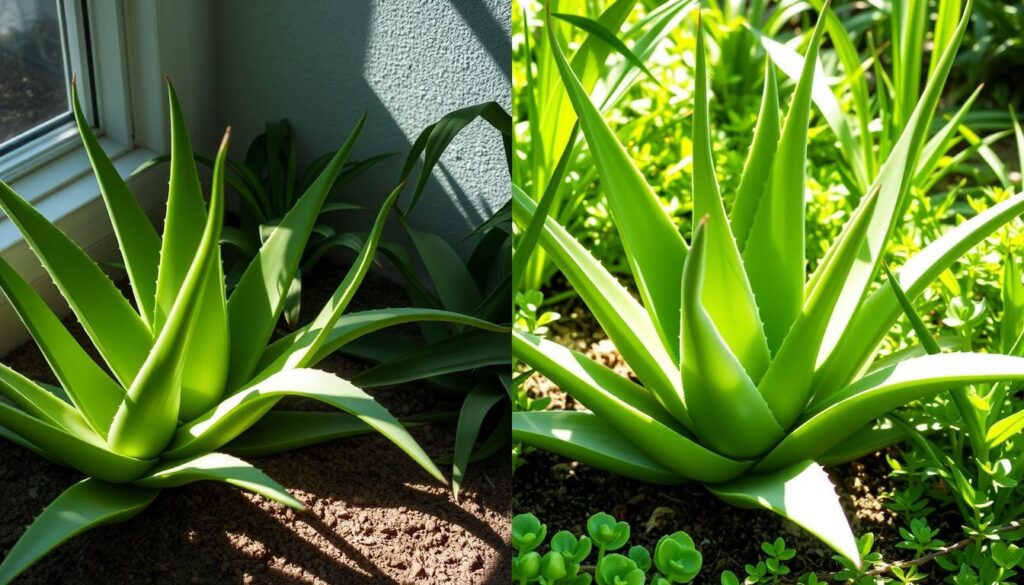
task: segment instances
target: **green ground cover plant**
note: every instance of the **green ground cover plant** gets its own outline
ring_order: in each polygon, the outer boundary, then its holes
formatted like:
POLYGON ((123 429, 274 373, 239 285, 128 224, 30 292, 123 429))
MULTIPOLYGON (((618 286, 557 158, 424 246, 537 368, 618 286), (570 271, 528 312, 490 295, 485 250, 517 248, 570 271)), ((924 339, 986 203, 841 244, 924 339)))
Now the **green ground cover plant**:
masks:
POLYGON ((160 237, 97 142, 74 97, 74 113, 118 241, 133 301, 129 301, 91 258, 8 186, 0 182, 0 209, 18 227, 83 326, 103 362, 94 361, 32 287, 5 262, 0 261, 0 287, 35 340, 60 383, 59 388, 40 384, 0 365, 0 436, 88 476, 48 505, 0 564, 0 583, 8 583, 62 542, 97 525, 133 517, 153 502, 161 490, 203 480, 224 481, 299 510, 304 506, 279 484, 235 455, 279 452, 327 439, 369 432, 382 433, 442 483, 445 477, 399 421, 360 388, 315 366, 323 358, 354 339, 395 324, 433 320, 453 322, 492 331, 506 330, 483 320, 438 309, 414 308, 386 309, 345 314, 346 307, 365 276, 401 185, 383 201, 375 222, 352 267, 314 320, 284 339, 269 343, 316 220, 365 122, 363 117, 318 177, 271 231, 229 295, 226 290, 219 246, 224 210, 227 133, 216 158, 209 207, 205 204, 181 110, 170 89, 172 150, 166 224, 160 237), (282 411, 271 409, 287 396, 305 397, 335 407, 339 412, 282 411))
MULTIPOLYGON (((911 352, 872 365, 878 348, 902 313, 893 283, 915 300, 963 256, 1023 210, 1021 196, 1005 198, 916 249, 893 280, 880 281, 882 261, 908 209, 919 193, 919 164, 931 157, 935 136, 932 124, 944 83, 969 22, 971 1, 956 16, 948 43, 934 54, 922 95, 908 106, 907 117, 832 244, 825 247, 811 274, 805 272, 807 241, 804 186, 815 173, 805 171, 819 41, 832 22, 827 7, 809 38, 786 117, 779 116, 779 86, 774 65, 766 70, 758 122, 735 191, 726 198, 720 190, 711 143, 703 26, 697 25, 692 141, 692 238, 687 243, 610 127, 547 23, 546 36, 596 169, 640 302, 549 214, 551 204, 513 185, 515 220, 520 230, 513 265, 520 266, 537 241, 592 312, 638 378, 636 384, 567 348, 521 331, 513 335, 513 354, 582 402, 590 411, 518 412, 513 415, 513 438, 611 471, 654 482, 701 481, 727 502, 770 509, 802 524, 855 564, 861 562, 856 543, 820 464, 842 462, 876 450, 907 436, 902 426, 872 423, 875 418, 901 405, 928 398, 951 387, 1021 380, 1023 362, 1015 356, 960 352, 924 357, 911 352)), ((556 171, 550 180, 559 185, 564 177, 556 171)))

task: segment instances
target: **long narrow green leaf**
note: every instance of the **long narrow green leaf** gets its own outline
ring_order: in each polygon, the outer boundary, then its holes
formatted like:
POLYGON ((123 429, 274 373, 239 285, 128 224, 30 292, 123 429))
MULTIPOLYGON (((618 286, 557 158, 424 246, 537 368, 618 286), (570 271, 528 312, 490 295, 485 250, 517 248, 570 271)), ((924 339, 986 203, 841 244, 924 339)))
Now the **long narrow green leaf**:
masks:
POLYGON ((634 400, 643 391, 613 379, 619 375, 585 357, 570 351, 552 342, 515 332, 512 341, 514 354, 582 403, 600 418, 606 429, 631 438, 624 442, 634 445, 663 467, 684 477, 706 482, 717 482, 730 479, 742 473, 751 464, 730 459, 706 448, 702 444, 687 437, 677 423, 660 415, 650 400, 634 400), (646 406, 647 412, 641 410, 640 406, 646 406))
MULTIPOLYGON (((178 421, 182 403, 182 382, 189 348, 204 291, 208 289, 207 283, 211 280, 219 281, 219 242, 224 213, 224 167, 230 135, 230 129, 225 135, 220 147, 214 172, 209 214, 195 257, 182 284, 181 290, 150 353, 118 409, 111 426, 108 441, 112 449, 121 454, 144 459, 158 456, 171 439, 178 421)), ((224 359, 222 354, 212 359, 224 359)))
POLYGON ((708 99, 708 85, 703 25, 698 21, 697 32, 693 150, 693 216, 706 223, 706 262, 716 267, 704 274, 700 301, 721 337, 752 380, 758 381, 768 367, 770 356, 761 318, 728 220, 715 173, 711 144, 708 99))
MULTIPOLYGON (((808 128, 817 57, 826 18, 819 16, 805 56, 803 69, 789 108, 778 145, 778 153, 773 162, 769 180, 754 218, 743 254, 745 265, 764 324, 769 347, 773 352, 777 351, 790 328, 800 313, 804 301, 805 205, 805 172, 808 128)), ((823 13, 827 12, 830 3, 826 2, 823 13)))
MULTIPOLYGON (((443 322, 468 326, 492 332, 507 333, 509 328, 463 314, 434 309, 408 308, 388 308, 357 312, 342 316, 334 325, 313 359, 313 363, 318 363, 348 343, 364 336, 386 328, 408 323, 433 322, 443 322)), ((279 356, 293 346, 295 339, 302 335, 302 329, 277 340, 266 349, 260 360, 258 371, 262 371, 279 356)))
POLYGON ((414 229, 403 220, 402 225, 409 236, 435 287, 443 308, 451 311, 470 313, 481 303, 483 297, 477 285, 465 264, 452 247, 438 235, 414 229))
POLYGON ((404 183, 409 177, 415 164, 422 154, 424 162, 411 196, 410 202, 403 215, 408 215, 416 205, 421 194, 434 168, 453 139, 471 122, 478 117, 486 121, 501 133, 509 167, 511 171, 511 146, 512 124, 511 116, 496 102, 487 102, 458 109, 447 114, 438 121, 424 129, 413 144, 402 169, 400 180, 404 183))
POLYGON ((268 412, 277 402, 288 396, 297 396, 319 401, 354 415, 361 419, 393 442, 434 477, 444 482, 441 472, 399 422, 370 396, 349 382, 331 374, 319 370, 293 369, 278 373, 257 384, 231 396, 211 411, 178 429, 170 446, 163 454, 164 458, 187 458, 218 449, 238 436, 268 412))
POLYGON ((154 342, 146 324, 94 261, 61 231, 15 193, 4 183, 0 181, 0 207, 17 226, 50 275, 54 283, 73 311, 102 357, 122 385, 131 384, 154 342))
POLYGON ((456 434, 453 461, 452 487, 454 496, 457 500, 466 473, 469 462, 486 416, 494 407, 507 398, 503 390, 491 388, 484 384, 480 384, 469 393, 463 403, 459 418, 456 434))
POLYGON ((664 345, 674 355, 678 341, 679 287, 682 265, 687 253, 687 246, 644 178, 589 98, 579 80, 567 62, 549 21, 547 26, 554 57, 567 93, 578 116, 597 168, 634 276, 641 295, 664 345))
POLYGON ((682 276, 681 331, 681 347, 680 368, 687 407, 699 437, 716 451, 732 458, 743 459, 758 456, 783 437, 783 432, 758 389, 712 321, 702 302, 704 287, 708 223, 704 218, 697 224, 682 276), (720 416, 724 411, 732 414, 727 417, 720 416))
POLYGON ((33 337, 58 380, 74 404, 91 426, 101 437, 106 438, 109 425, 124 395, 124 389, 100 368, 78 343, 36 291, 4 261, 0 258, 0 288, 33 337))
POLYGON ((340 284, 314 320, 296 339, 292 347, 262 372, 261 377, 283 369, 307 367, 313 365, 316 356, 329 337, 332 329, 348 305, 369 269, 391 209, 402 189, 401 184, 389 196, 382 205, 373 227, 355 261, 340 284))
MULTIPOLYGON (((338 412, 272 410, 243 433, 223 447, 230 454, 246 457, 262 457, 338 439, 377 432, 372 427, 357 417, 346 413, 338 412)), ((455 416, 450 413, 435 413, 405 418, 400 421, 406 429, 436 422, 452 422, 455 416)))
POLYGON ((478 330, 470 330, 421 346, 357 374, 351 381, 355 384, 364 388, 398 384, 415 380, 490 366, 506 365, 510 363, 510 349, 507 335, 478 330))
MULTIPOLYGON (((973 0, 969 0, 952 43, 944 49, 934 75, 929 80, 920 100, 915 93, 912 99, 916 106, 903 132, 875 180, 872 189, 879 189, 878 202, 866 242, 849 274, 842 294, 831 317, 822 350, 825 355, 831 353, 857 312, 863 309, 864 296, 877 273, 884 249, 896 224, 900 218, 923 143, 955 55, 968 25, 973 0)), ((912 58, 921 58, 919 53, 912 58)))
POLYGON ((88 440, 96 440, 99 436, 88 424, 81 414, 75 408, 37 384, 7 366, 0 364, 0 397, 4 397, 23 411, 45 422, 88 440))
POLYGON ((103 150, 83 114, 79 102, 76 83, 72 83, 72 108, 78 130, 90 160, 116 236, 135 299, 144 322, 151 328, 156 290, 157 272, 160 250, 160 239, 152 224, 103 150))
POLYGON ((579 125, 577 121, 570 133, 568 141, 559 158, 554 170, 545 187, 536 209, 527 227, 517 239, 513 257, 513 290, 521 290, 523 279, 526 275, 528 263, 537 245, 546 219, 549 215, 557 197, 568 167, 569 161, 573 152, 579 130, 579 125))
POLYGON ((89 478, 71 486, 42 512, 10 551, 0 566, 0 583, 10 583, 33 564, 54 549, 75 536, 99 525, 127 520, 142 512, 155 500, 159 490, 145 489, 127 485, 115 485, 89 478))
POLYGON ((771 63, 766 63, 766 74, 762 98, 751 146, 744 165, 740 181, 730 213, 730 222, 737 246, 741 251, 745 249, 746 243, 755 215, 769 179, 773 160, 776 154, 780 132, 779 99, 775 69, 771 63))
POLYGON ((588 412, 562 411, 542 411, 538 412, 514 412, 512 420, 512 437, 514 441, 520 442, 611 472, 652 483, 666 485, 676 485, 686 481, 688 477, 673 471, 636 446, 624 435, 609 426, 602 417, 588 412))
POLYGON ((560 13, 551 13, 552 17, 562 20, 588 33, 591 37, 596 38, 608 45, 620 54, 634 66, 644 72, 649 79, 660 85, 657 79, 640 58, 631 50, 611 31, 606 28, 598 21, 580 15, 560 13))
MULTIPOLYGON (((154 329, 158 334, 164 326, 183 285, 202 238, 207 218, 207 212, 183 113, 172 85, 168 83, 172 150, 167 209, 156 291, 154 329)), ((216 258, 212 261, 214 274, 204 279, 196 320, 203 324, 202 335, 194 335, 189 338, 186 363, 202 363, 204 367, 189 367, 182 373, 180 407, 180 416, 187 420, 207 410, 221 397, 227 373, 229 348, 223 271, 219 248, 214 251, 216 258)))
POLYGON ((791 328, 758 388, 770 406, 780 424, 787 428, 794 422, 812 397, 814 375, 818 350, 821 345, 833 309, 841 294, 845 279, 865 240, 876 205, 878 192, 874 190, 860 205, 833 246, 834 249, 818 272, 819 276, 804 305, 801 313, 791 328))
MULTIPOLYGON (((879 289, 871 293, 854 315, 852 320, 844 325, 845 332, 829 355, 825 346, 819 354, 819 367, 815 377, 815 392, 819 397, 842 388, 861 370, 867 366, 875 350, 900 314, 900 308, 889 282, 884 282, 879 289)), ((913 300, 936 278, 957 259, 1007 222, 1024 212, 1024 195, 1017 195, 993 206, 944 234, 915 255, 903 266, 897 276, 901 287, 909 299, 913 300)))
MULTIPOLYGON (((573 289, 588 306, 601 326, 641 381, 654 392, 663 406, 692 430, 682 394, 682 386, 674 360, 662 344, 647 312, 613 276, 577 241, 552 218, 545 220, 540 242, 570 283, 573 289)), ((528 223, 535 208, 534 203, 513 183, 513 212, 515 221, 521 225, 528 223)))
POLYGON ((1002 293, 1003 316, 1000 320, 1000 346, 1002 354, 1012 354, 1016 341, 1024 330, 1024 282, 1021 275, 1019 266, 1012 249, 1004 255, 1002 293))
POLYGON ((287 490, 260 470, 236 457, 221 453, 208 453, 183 461, 167 461, 133 483, 140 487, 158 489, 178 487, 199 481, 219 481, 233 485, 260 495, 289 507, 299 510, 305 510, 305 506, 289 494, 287 490))
POLYGON ((227 388, 238 388, 248 380, 283 309, 285 299, 295 273, 298 269, 309 236, 331 187, 341 170, 365 123, 365 113, 326 169, 286 215, 245 271, 227 302, 227 311, 231 335, 230 340, 231 356, 227 388))
POLYGON ((772 452, 759 462, 756 470, 774 470, 825 453, 859 428, 881 415, 912 400, 921 399, 952 387, 989 382, 1024 380, 1024 358, 989 354, 959 353, 946 353, 913 358, 870 374, 835 394, 811 406, 798 425, 772 452))

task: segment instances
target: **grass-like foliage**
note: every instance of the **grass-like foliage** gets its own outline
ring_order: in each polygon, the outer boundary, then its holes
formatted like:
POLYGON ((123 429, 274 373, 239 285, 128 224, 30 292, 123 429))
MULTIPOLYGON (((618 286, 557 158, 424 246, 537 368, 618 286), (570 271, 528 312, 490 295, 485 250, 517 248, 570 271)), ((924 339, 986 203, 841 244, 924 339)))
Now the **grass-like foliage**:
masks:
POLYGON ((276 452, 330 438, 374 431, 386 436, 440 482, 445 478, 404 427, 370 396, 346 380, 312 367, 343 344, 386 326, 423 320, 445 320, 498 331, 504 330, 479 319, 434 309, 389 309, 342 315, 369 267, 400 186, 386 200, 353 265, 314 321, 283 341, 268 345, 317 217, 362 128, 363 118, 317 178, 271 231, 229 296, 226 292, 219 245, 223 222, 227 134, 215 161, 209 208, 205 203, 180 107, 170 90, 172 151, 165 231, 161 239, 99 145, 73 96, 76 119, 116 235, 134 299, 134 307, 87 254, 6 185, 0 182, 0 207, 20 230, 81 323, 104 363, 94 361, 34 290, 7 264, 0 260, 0 287, 38 344, 61 386, 39 384, 2 365, 0 372, 0 436, 87 475, 44 510, 0 565, 0 583, 7 583, 62 542, 98 524, 129 518, 145 509, 163 489, 203 480, 224 481, 301 510, 302 504, 261 471, 227 452, 276 452), (316 400, 338 409, 340 413, 270 411, 286 395, 316 400))
POLYGON ((873 368, 877 348, 902 311, 892 286, 895 281, 912 300, 958 258, 1024 209, 1024 195, 1010 198, 945 233, 910 259, 894 279, 877 285, 883 254, 906 207, 940 94, 969 21, 972 2, 968 2, 901 130, 849 221, 811 275, 806 273, 805 166, 817 55, 828 20, 828 4, 812 34, 787 113, 781 117, 775 67, 766 69, 762 105, 752 144, 728 214, 717 181, 709 139, 708 84, 703 28, 697 23, 693 144, 693 230, 688 243, 674 226, 644 178, 587 93, 548 24, 548 33, 561 79, 591 153, 637 289, 639 301, 555 220, 539 212, 533 199, 514 185, 514 219, 525 234, 538 233, 538 243, 587 305, 638 378, 636 383, 568 348, 523 332, 513 333, 513 355, 578 399, 589 411, 516 412, 513 417, 513 439, 611 471, 660 484, 699 480, 727 503, 770 509, 806 528, 852 562, 860 562, 856 541, 822 464, 847 461, 901 439, 900 428, 873 426, 875 418, 901 405, 965 384, 1024 380, 1024 358, 963 352, 896 359, 873 368))

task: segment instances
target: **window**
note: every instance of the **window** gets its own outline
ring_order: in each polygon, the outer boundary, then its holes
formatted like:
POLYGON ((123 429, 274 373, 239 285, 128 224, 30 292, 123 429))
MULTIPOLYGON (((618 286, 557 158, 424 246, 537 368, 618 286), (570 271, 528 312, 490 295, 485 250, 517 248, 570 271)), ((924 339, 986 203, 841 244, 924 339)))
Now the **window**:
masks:
POLYGON ((81 0, 0 0, 0 179, 11 180, 44 162, 66 151, 73 123, 70 107, 69 83, 73 75, 79 78, 79 93, 88 114, 94 121, 92 84, 88 21, 85 2, 81 0))

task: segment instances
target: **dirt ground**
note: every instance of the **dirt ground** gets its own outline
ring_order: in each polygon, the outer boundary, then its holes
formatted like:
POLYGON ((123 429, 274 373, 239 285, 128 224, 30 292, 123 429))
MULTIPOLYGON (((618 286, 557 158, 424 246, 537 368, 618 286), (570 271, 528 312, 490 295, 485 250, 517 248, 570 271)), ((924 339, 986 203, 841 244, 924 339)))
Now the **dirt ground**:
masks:
MULTIPOLYGON (((660 537, 682 529, 693 537, 704 557, 704 568, 696 583, 718 583, 718 574, 727 569, 744 576, 743 565, 761 560, 760 542, 782 536, 789 547, 797 549, 797 556, 789 563, 794 575, 816 570, 820 576, 840 568, 831 558, 833 551, 794 524, 770 512, 734 508, 720 501, 697 484, 670 487, 656 486, 614 475, 547 452, 533 451, 514 477, 513 513, 532 512, 547 525, 549 536, 562 529, 585 535, 587 517, 601 510, 630 523, 633 530, 629 545, 645 545, 650 551, 660 537)), ((878 453, 858 461, 829 470, 857 536, 870 531, 876 535, 876 549, 885 552, 887 558, 902 558, 891 546, 900 539, 894 525, 895 515, 884 507, 883 494, 892 489, 884 454, 878 453)), ((550 336, 628 377, 631 372, 584 305, 575 298, 556 307, 562 318, 551 325, 550 336)), ((552 396, 552 408, 583 408, 545 379, 535 375, 526 385, 534 396, 552 396)))
MULTIPOLYGON (((388 441, 376 435, 338 441, 253 461, 309 508, 301 513, 224 484, 206 482, 164 491, 152 507, 131 521, 99 528, 70 541, 27 572, 19 584, 181 583, 340 584, 483 584, 508 582, 511 469, 504 454, 471 465, 460 502, 388 441)), ((0 557, 6 553, 36 515, 81 475, 71 470, 46 463, 34 454, 8 443, 0 442, 0 557)), ((459 403, 411 385, 371 392, 397 417, 426 410, 457 410, 459 403)), ((353 308, 407 305, 392 284, 373 279, 360 290, 353 308)), ((455 435, 450 425, 413 429, 412 434, 434 458, 448 454, 455 435)), ((49 375, 36 348, 29 344, 4 357, 4 362, 34 379, 46 379, 49 375)), ((319 367, 346 377, 365 366, 334 355, 319 367)), ((315 310, 315 298, 323 298, 342 275, 321 279, 304 307, 315 310)))

